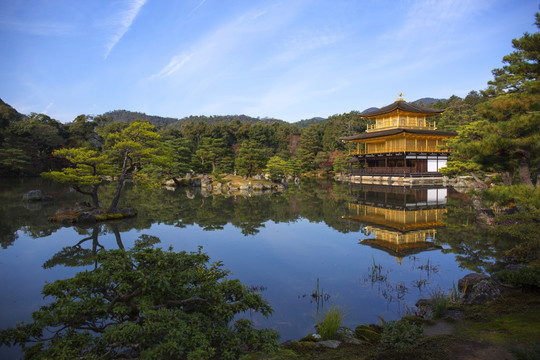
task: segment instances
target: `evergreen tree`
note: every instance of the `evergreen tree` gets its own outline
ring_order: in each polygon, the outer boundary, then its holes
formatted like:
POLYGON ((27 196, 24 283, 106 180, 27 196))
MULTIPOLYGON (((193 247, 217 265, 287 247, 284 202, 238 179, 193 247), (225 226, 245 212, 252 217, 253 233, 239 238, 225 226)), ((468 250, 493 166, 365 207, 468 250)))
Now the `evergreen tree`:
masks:
POLYGON ((265 171, 265 172, 269 174, 271 179, 275 181, 281 180, 286 173, 287 169, 287 162, 280 157, 279 156, 275 156, 270 158, 266 166, 265 171))
MULTIPOLYGON (((459 151, 448 164, 450 168, 458 168, 460 160, 470 158, 482 170, 486 171, 499 170, 508 185, 512 182, 513 170, 517 168, 519 181, 528 186, 533 186, 532 175, 536 172, 537 186, 540 185, 540 87, 538 79, 540 72, 540 31, 533 34, 525 33, 523 37, 513 40, 514 52, 503 58, 504 67, 493 70, 494 79, 490 81, 488 89, 483 92, 484 96, 489 96, 489 100, 477 105, 478 113, 483 120, 474 122, 458 131, 459 136, 450 142, 451 146, 459 151)), ((536 13, 536 24, 540 29, 540 13, 536 13)))
POLYGON ((113 169, 108 161, 108 157, 104 154, 94 150, 83 148, 67 148, 65 149, 56 150, 53 155, 64 158, 73 166, 64 168, 62 171, 53 171, 41 174, 43 177, 48 178, 56 182, 65 183, 69 184, 74 189, 82 194, 90 196, 92 200, 92 204, 95 208, 100 207, 98 193, 99 188, 102 183, 105 176, 110 176, 114 175, 113 169))
POLYGON ((211 171, 216 172, 217 167, 220 161, 226 159, 228 154, 230 156, 230 150, 227 146, 225 141, 221 138, 217 139, 213 139, 209 137, 202 138, 202 139, 196 152, 196 155, 199 159, 203 168, 203 171, 207 170, 206 166, 209 162, 211 165, 211 171))
POLYGON ((266 156, 265 151, 262 147, 261 143, 255 140, 251 140, 242 142, 241 146, 238 150, 238 153, 235 160, 235 167, 239 174, 247 177, 251 177, 260 169, 261 169, 266 161, 266 156))

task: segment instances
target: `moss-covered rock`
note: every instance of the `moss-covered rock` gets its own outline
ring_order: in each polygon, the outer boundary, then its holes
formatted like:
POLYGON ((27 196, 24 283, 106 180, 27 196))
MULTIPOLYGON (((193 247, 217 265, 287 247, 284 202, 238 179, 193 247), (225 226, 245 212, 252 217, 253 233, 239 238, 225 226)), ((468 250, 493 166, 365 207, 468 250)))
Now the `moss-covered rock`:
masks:
POLYGON ((49 221, 69 224, 74 223, 94 223, 100 221, 123 219, 133 217, 137 215, 137 210, 133 208, 127 208, 110 211, 107 209, 94 208, 89 206, 85 206, 85 204, 77 204, 73 207, 60 209, 53 216, 48 219, 49 221))

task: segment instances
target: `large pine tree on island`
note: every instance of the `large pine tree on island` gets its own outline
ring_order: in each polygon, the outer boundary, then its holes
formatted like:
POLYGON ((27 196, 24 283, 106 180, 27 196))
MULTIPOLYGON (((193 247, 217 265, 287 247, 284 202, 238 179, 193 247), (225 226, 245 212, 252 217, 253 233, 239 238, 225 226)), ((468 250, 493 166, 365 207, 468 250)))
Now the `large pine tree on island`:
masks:
POLYGON ((136 121, 119 131, 114 131, 109 134, 101 152, 84 148, 69 148, 56 151, 55 156, 63 157, 71 163, 72 167, 67 167, 60 171, 50 171, 41 175, 58 182, 70 184, 75 190, 83 194, 91 196, 94 207, 100 207, 98 193, 99 188, 107 176, 117 180, 117 184, 113 200, 108 207, 109 211, 116 211, 125 181, 134 175, 145 176, 145 165, 155 164, 160 165, 168 164, 169 159, 165 156, 160 142, 161 136, 154 131, 154 126, 146 122, 136 121))

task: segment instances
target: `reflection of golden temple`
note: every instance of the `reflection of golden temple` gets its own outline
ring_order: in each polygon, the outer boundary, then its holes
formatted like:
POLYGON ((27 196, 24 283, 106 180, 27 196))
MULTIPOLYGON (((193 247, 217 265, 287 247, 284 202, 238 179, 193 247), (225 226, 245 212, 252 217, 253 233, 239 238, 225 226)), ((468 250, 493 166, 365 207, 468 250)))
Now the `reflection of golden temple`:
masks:
POLYGON ((363 231, 366 235, 373 236, 360 242, 383 250, 393 255, 400 261, 405 256, 415 253, 436 248, 429 240, 435 238, 437 228, 445 225, 440 221, 445 211, 447 189, 442 188, 436 189, 418 188, 414 189, 408 188, 399 188, 388 186, 365 186, 358 187, 358 191, 354 192, 356 203, 349 203, 349 213, 343 218, 359 221, 366 225, 363 231))
POLYGON ((426 209, 422 210, 414 209, 392 209, 360 204, 349 204, 349 214, 347 218, 378 225, 380 225, 404 232, 414 230, 444 226, 440 219, 447 209, 426 209))

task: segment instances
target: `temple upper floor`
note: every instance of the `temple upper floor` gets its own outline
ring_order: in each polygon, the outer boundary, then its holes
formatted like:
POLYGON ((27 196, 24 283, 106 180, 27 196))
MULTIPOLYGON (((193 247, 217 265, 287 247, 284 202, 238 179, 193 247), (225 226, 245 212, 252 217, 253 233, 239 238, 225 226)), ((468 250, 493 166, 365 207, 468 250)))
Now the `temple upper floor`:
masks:
POLYGON ((399 129, 436 130, 436 122, 427 120, 429 117, 437 115, 443 112, 443 110, 429 108, 406 102, 400 97, 393 103, 382 108, 362 114, 363 117, 375 120, 375 124, 369 125, 366 132, 371 132, 383 130, 399 129))
POLYGON ((375 119, 376 123, 368 126, 366 132, 371 132, 384 130, 397 129, 408 129, 431 130, 436 130, 436 122, 427 120, 426 116, 408 115, 400 114, 396 112, 390 116, 375 119))

